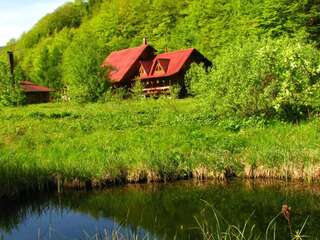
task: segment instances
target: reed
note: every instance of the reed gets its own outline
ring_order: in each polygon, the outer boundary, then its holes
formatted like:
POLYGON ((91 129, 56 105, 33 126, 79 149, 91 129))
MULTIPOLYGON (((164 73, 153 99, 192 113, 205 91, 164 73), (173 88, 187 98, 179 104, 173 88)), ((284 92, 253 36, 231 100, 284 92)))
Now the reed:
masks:
MULTIPOLYGON (((277 224, 276 220, 282 217, 287 218, 283 211, 281 211, 271 220, 266 228, 264 236, 259 235, 255 231, 255 224, 251 220, 252 215, 253 217, 254 211, 252 214, 243 224, 243 226, 240 226, 231 224, 224 218, 218 212, 212 205, 205 201, 204 200, 205 207, 203 211, 209 211, 214 217, 215 221, 216 221, 214 225, 210 225, 207 221, 205 216, 201 219, 195 218, 198 228, 201 233, 203 240, 268 240, 277 240, 279 236, 277 236, 277 224)), ((308 218, 307 218, 299 229, 294 232, 290 223, 288 223, 288 232, 287 236, 282 236, 281 239, 296 240, 300 240, 308 238, 308 236, 303 234, 308 218)))

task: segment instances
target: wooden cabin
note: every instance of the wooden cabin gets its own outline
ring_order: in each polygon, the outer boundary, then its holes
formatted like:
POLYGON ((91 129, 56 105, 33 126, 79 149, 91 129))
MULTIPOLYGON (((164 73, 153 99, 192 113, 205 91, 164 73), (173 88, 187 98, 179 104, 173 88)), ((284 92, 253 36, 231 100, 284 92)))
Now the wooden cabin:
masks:
POLYGON ((20 84, 21 88, 25 95, 25 102, 28 104, 33 104, 46 103, 50 102, 50 94, 53 90, 47 87, 38 85, 33 83, 29 81, 21 81, 20 84))
POLYGON ((144 43, 140 46, 113 52, 104 60, 102 67, 108 67, 111 69, 109 73, 109 79, 115 88, 120 87, 131 87, 135 80, 136 79, 140 80, 144 88, 145 95, 151 95, 163 93, 170 93, 170 88, 172 85, 179 84, 185 90, 184 78, 187 71, 192 63, 204 63, 205 67, 209 67, 213 64, 199 52, 193 48, 157 54, 155 49, 144 40, 144 43))

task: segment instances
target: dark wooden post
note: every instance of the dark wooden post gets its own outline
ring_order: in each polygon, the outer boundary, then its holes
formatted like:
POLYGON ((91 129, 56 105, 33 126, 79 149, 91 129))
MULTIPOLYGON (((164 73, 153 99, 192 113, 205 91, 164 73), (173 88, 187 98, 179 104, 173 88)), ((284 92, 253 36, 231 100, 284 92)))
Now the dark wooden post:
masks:
POLYGON ((145 36, 143 39, 143 45, 147 45, 148 43, 147 38, 145 36))
POLYGON ((14 85, 15 81, 14 76, 14 55, 12 51, 8 51, 7 53, 8 53, 9 64, 10 68, 10 72, 12 84, 14 85))

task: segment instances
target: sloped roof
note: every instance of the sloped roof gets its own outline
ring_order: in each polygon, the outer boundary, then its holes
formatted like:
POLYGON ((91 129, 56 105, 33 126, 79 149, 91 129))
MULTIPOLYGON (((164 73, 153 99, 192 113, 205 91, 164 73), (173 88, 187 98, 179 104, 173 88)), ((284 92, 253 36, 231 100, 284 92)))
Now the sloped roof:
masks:
POLYGON ((136 62, 137 62, 146 49, 151 46, 146 44, 140 45, 142 46, 122 50, 113 52, 106 58, 102 65, 102 67, 111 67, 111 70, 109 74, 110 80, 115 82, 119 82, 123 80, 136 62))
POLYGON ((33 83, 29 81, 21 81, 20 84, 21 87, 23 92, 49 92, 53 91, 53 90, 47 87, 38 85, 33 83))
POLYGON ((152 69, 149 74, 145 75, 141 77, 141 80, 146 79, 164 77, 168 77, 176 74, 180 72, 191 55, 195 50, 194 48, 190 48, 192 49, 180 50, 172 52, 163 53, 156 56, 152 61, 152 69), (158 62, 159 62, 164 69, 166 71, 162 74, 158 74, 154 75, 154 71, 156 66, 158 62))
POLYGON ((151 46, 147 44, 140 45, 142 46, 122 50, 113 52, 107 57, 101 66, 104 67, 110 67, 111 69, 109 75, 110 80, 113 82, 120 82, 124 80, 131 80, 130 78, 134 77, 134 75, 138 73, 139 66, 142 66, 146 73, 139 77, 142 80, 154 78, 169 77, 174 75, 180 73, 185 66, 192 55, 196 55, 198 59, 201 59, 209 65, 212 63, 203 56, 203 55, 193 48, 164 53, 157 55, 153 54, 156 50, 151 46), (155 75, 155 71, 157 64, 160 64, 164 71, 163 73, 159 72, 158 71, 155 75), (147 51, 147 49, 151 50, 153 51, 147 51))

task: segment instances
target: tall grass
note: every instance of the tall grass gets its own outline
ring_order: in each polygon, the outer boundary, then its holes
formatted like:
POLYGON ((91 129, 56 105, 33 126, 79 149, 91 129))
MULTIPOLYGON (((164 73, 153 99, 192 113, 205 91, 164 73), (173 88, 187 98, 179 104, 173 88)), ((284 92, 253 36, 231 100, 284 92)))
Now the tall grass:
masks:
MULTIPOLYGON (((205 217, 201 219, 195 218, 196 221, 203 240, 267 240, 277 240, 277 225, 276 220, 282 216, 282 212, 281 212, 271 220, 266 228, 264 236, 256 234, 255 229, 255 224, 251 224, 251 218, 254 213, 243 223, 243 226, 239 226, 231 224, 225 219, 214 209, 212 205, 205 201, 204 202, 206 207, 203 211, 209 210, 211 215, 212 213, 216 222, 213 226, 208 223, 205 217), (222 226, 225 225, 225 228, 222 226)), ((290 225, 288 235, 281 238, 281 239, 300 240, 307 238, 308 236, 303 234, 304 229, 306 225, 308 217, 303 224, 299 229, 293 232, 290 225)))
POLYGON ((276 122, 266 124, 253 120, 239 124, 235 121, 218 122, 208 103, 196 99, 176 100, 159 100, 128 101, 81 105, 65 104, 49 104, 29 106, 18 108, 0 108, 0 175, 1 193, 8 195, 18 193, 26 189, 41 190, 57 186, 66 187, 90 188, 116 183, 156 181, 167 181, 184 178, 222 178, 233 175, 248 177, 298 178, 308 180, 318 179, 320 173, 319 169, 320 151, 319 145, 320 125, 318 120, 295 124, 276 122))

